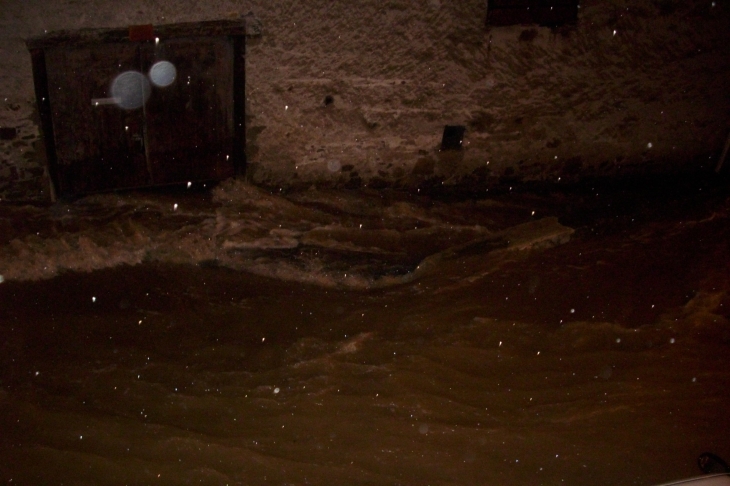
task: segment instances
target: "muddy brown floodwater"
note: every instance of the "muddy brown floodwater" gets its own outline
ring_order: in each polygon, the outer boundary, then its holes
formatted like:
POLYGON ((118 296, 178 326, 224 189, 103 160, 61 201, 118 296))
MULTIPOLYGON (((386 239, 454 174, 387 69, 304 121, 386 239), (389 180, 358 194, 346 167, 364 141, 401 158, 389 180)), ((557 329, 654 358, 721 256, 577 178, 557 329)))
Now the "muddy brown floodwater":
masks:
POLYGON ((648 485, 698 474, 695 458, 706 450, 730 458, 730 199, 727 182, 699 178, 654 185, 500 195, 492 199, 389 196, 388 200, 369 194, 254 195, 244 201, 227 196, 250 188, 217 189, 218 193, 106 195, 47 208, 5 207, 0 295, 0 478, 4 484, 178 484, 619 485, 648 485), (51 262, 65 261, 49 275, 51 262))

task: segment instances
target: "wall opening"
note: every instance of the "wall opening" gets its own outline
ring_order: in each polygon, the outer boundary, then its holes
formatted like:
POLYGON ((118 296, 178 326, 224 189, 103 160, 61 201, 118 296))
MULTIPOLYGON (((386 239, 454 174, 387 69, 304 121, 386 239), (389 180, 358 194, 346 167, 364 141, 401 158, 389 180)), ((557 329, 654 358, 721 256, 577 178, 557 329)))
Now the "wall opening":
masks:
POLYGON ((576 23, 579 5, 579 0, 487 0, 487 15, 486 22, 487 26, 501 26, 527 24, 537 24, 543 26, 557 26, 576 23))
POLYGON ((441 150, 461 150, 465 131, 465 126, 457 125, 445 125, 443 133, 441 146, 441 150))

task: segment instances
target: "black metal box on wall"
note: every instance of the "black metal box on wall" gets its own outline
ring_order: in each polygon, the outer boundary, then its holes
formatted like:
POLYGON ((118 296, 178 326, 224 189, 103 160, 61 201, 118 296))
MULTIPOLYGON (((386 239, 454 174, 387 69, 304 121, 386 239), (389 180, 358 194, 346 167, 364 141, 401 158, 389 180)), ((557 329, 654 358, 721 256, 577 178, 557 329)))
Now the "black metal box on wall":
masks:
POLYGON ((52 33, 25 41, 32 57, 35 90, 54 195, 69 196, 102 191, 227 178, 243 170, 245 163, 245 21, 210 21, 156 26, 135 26, 123 29, 99 29, 52 33))
POLYGON ((521 24, 536 24, 544 26, 554 26, 575 23, 577 19, 579 0, 487 0, 487 26, 501 26, 521 24))

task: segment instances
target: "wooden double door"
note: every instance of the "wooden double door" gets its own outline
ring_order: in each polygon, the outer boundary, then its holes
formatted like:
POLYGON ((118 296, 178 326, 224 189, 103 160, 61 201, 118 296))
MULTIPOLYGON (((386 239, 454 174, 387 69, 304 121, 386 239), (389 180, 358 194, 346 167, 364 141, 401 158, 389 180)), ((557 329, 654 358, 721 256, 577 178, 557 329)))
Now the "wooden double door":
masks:
POLYGON ((236 136, 234 109, 234 42, 232 38, 222 37, 182 37, 142 42, 104 43, 73 48, 65 45, 49 47, 44 50, 47 90, 55 153, 50 171, 59 195, 75 195, 110 190, 227 178, 236 172, 235 157, 240 157, 242 140, 236 136), (165 83, 158 85, 149 80, 151 68, 162 61, 167 69, 165 83), (124 93, 124 84, 118 77, 140 81, 139 104, 133 99, 135 94, 124 93))

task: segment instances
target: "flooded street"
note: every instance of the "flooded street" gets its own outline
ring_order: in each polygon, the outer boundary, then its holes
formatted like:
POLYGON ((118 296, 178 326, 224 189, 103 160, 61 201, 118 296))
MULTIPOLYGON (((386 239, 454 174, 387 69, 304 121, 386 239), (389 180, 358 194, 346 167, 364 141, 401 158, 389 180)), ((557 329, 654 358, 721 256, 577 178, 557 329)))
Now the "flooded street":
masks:
POLYGON ((730 201, 726 182, 698 178, 639 186, 470 197, 410 196, 387 192, 335 193, 316 191, 280 196, 234 182, 211 190, 98 195, 50 207, 0 206, 0 417, 0 479, 6 484, 177 484, 608 485, 649 485, 698 474, 695 458, 705 450, 730 458, 730 201))

